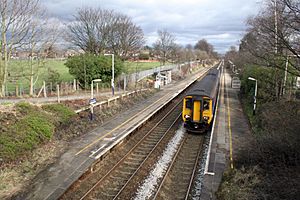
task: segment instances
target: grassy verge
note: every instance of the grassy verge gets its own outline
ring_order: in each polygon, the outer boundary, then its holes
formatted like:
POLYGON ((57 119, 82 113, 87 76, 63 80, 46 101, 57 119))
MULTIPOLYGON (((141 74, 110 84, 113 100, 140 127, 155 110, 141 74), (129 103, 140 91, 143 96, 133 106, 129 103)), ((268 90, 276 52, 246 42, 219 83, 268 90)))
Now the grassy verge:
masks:
POLYGON ((126 73, 135 73, 137 70, 137 72, 150 69, 157 67, 159 67, 161 65, 160 62, 125 62, 125 65, 124 63, 126 73))
POLYGON ((21 102, 15 105, 13 114, 11 113, 0 113, 0 120, 2 132, 0 136, 0 157, 4 163, 9 161, 13 161, 20 157, 20 156, 28 154, 32 150, 39 146, 40 144, 50 140, 53 137, 56 126, 60 123, 66 123, 75 113, 62 105, 56 104, 48 105, 41 107, 42 108, 26 103, 21 102))
POLYGON ((269 102, 261 105, 254 119, 251 113, 247 107, 251 106, 245 100, 243 105, 253 127, 255 140, 245 144, 246 148, 235 153, 235 170, 228 169, 225 173, 221 185, 217 194, 218 199, 224 200, 245 199, 297 199, 299 196, 299 190, 295 188, 300 188, 300 135, 299 137, 300 124, 299 120, 300 116, 300 101, 287 101, 269 102))

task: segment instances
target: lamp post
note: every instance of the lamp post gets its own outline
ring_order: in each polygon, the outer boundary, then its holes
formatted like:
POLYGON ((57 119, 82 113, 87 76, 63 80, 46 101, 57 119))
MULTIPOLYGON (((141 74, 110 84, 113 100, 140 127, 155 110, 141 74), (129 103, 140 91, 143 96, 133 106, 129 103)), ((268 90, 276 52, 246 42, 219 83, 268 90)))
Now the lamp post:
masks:
POLYGON ((112 75, 111 84, 112 90, 112 94, 114 97, 114 54, 104 54, 104 56, 112 56, 112 75))
POLYGON ((93 83, 96 82, 100 82, 103 80, 99 79, 94 79, 93 81, 92 79, 91 86, 91 93, 90 106, 91 116, 90 114, 90 119, 93 120, 94 112, 93 107, 95 106, 92 104, 96 103, 96 100, 94 98, 93 87, 93 83))
POLYGON ((103 80, 99 79, 94 79, 93 81, 92 79, 91 86, 91 99, 95 98, 94 97, 93 86, 94 88, 93 83, 96 82, 100 82, 103 80))
POLYGON ((254 100, 253 111, 253 115, 255 115, 256 107, 256 103, 257 103, 256 99, 257 93, 257 79, 250 77, 248 77, 248 81, 249 80, 255 81, 255 85, 254 100))

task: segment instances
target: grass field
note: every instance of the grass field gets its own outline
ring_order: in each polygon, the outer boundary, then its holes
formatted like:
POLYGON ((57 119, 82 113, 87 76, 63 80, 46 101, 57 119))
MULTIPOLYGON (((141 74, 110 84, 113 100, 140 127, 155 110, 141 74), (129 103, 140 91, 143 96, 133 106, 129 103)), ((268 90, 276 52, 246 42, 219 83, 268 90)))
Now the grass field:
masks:
POLYGON ((161 66, 160 65, 160 62, 125 62, 124 65, 124 67, 127 73, 135 73, 137 71, 141 71, 151 69, 157 67, 161 66))
MULTIPOLYGON (((43 62, 39 62, 35 60, 33 62, 34 70, 37 75, 34 80, 38 78, 34 88, 41 88, 44 80, 45 82, 48 77, 48 73, 49 69, 53 70, 59 73, 60 77, 59 79, 63 82, 71 82, 75 78, 69 74, 69 70, 64 64, 67 60, 56 60, 50 59, 43 62)), ((29 89, 30 67, 30 62, 25 60, 11 60, 9 64, 9 70, 8 68, 9 76, 9 81, 7 85, 7 90, 10 92, 15 92, 16 83, 18 87, 28 93, 29 89)), ((137 69, 137 71, 141 71, 153 68, 160 66, 160 62, 124 62, 124 69, 126 73, 134 73, 137 69)))
MULTIPOLYGON (((68 68, 64 65, 65 61, 66 60, 47 60, 43 62, 33 61, 34 72, 36 73, 34 80, 34 81, 38 80, 37 81, 35 85, 36 88, 40 88, 42 86, 43 82, 47 80, 48 76, 49 72, 48 74, 49 69, 53 70, 59 73, 60 74, 60 78, 59 79, 64 82, 69 82, 73 80, 74 78, 73 76, 69 74, 68 68)), ((29 90, 29 86, 30 80, 29 82, 30 74, 30 62, 25 60, 11 60, 9 64, 8 73, 9 71, 9 83, 7 84, 7 88, 9 92, 15 91, 15 87, 16 83, 26 91, 29 90)))

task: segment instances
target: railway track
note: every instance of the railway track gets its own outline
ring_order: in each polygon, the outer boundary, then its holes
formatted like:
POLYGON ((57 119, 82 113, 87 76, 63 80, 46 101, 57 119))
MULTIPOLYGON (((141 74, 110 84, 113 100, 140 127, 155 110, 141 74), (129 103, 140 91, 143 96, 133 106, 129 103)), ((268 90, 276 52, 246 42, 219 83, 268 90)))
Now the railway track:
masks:
MULTIPOLYGON (((66 191, 59 199, 133 199, 140 184, 149 173, 157 160, 162 154, 167 145, 171 140, 181 121, 180 117, 182 108, 182 98, 184 94, 181 94, 170 102, 165 108, 160 111, 149 121, 127 139, 120 144, 111 152, 104 157, 99 161, 93 165, 92 170, 87 172, 66 191)), ((177 154, 162 181, 155 196, 158 199, 174 199, 175 196, 182 200, 182 197, 187 197, 192 184, 193 178, 201 150, 203 137, 195 135, 185 134, 187 138, 183 139, 183 142, 177 154), (190 147, 198 146, 196 149, 190 147), (176 193, 172 193, 175 189, 176 193)))
POLYGON ((118 148, 114 153, 103 160, 95 167, 95 171, 91 174, 85 175, 74 184, 70 188, 60 199, 112 199, 117 198, 122 191, 131 181, 134 176, 143 165, 150 155, 157 156, 162 152, 165 146, 173 135, 173 133, 177 130, 180 119, 181 109, 182 104, 180 98, 176 99, 171 104, 130 138, 127 142, 118 148))
POLYGON ((202 145, 204 140, 204 136, 200 135, 186 134, 186 137, 182 141, 178 149, 176 154, 173 158, 172 162, 159 185, 155 195, 154 195, 153 199, 188 199, 190 194, 194 178, 195 177, 198 164, 202 150, 202 145))

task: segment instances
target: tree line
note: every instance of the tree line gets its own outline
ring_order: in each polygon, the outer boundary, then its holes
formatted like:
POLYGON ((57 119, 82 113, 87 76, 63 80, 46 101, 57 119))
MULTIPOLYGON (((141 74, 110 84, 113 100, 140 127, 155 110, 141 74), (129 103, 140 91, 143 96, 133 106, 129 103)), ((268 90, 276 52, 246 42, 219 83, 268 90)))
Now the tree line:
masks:
MULTIPOLYGON (((180 45, 176 43, 176 37, 171 33, 166 30, 157 30, 158 38, 153 47, 145 46, 146 39, 142 28, 133 22, 132 18, 125 14, 113 10, 89 7, 79 8, 73 16, 73 21, 63 25, 54 21, 49 16, 46 9, 42 5, 41 0, 0 0, 0 26, 1 30, 0 41, 0 96, 5 96, 5 87, 8 81, 14 80, 16 82, 19 78, 24 77, 29 80, 30 88, 29 94, 31 97, 34 93, 34 86, 39 78, 38 70, 44 66, 45 60, 55 47, 56 43, 62 42, 89 55, 99 56, 105 53, 112 53, 121 60, 136 59, 142 49, 150 51, 151 55, 157 59, 163 64, 167 62, 178 62, 189 61, 197 59, 203 59, 214 58, 218 56, 211 45, 205 39, 201 40, 194 46, 190 44, 185 46, 180 45), (25 51, 30 52, 29 57, 29 70, 24 70, 20 68, 18 72, 13 75, 9 73, 10 63, 13 56, 16 51, 25 51)), ((101 63, 110 63, 107 61, 101 61, 101 63)), ((105 60, 110 58, 100 58, 105 60)), ((103 67, 108 69, 108 66, 103 67)))
POLYGON ((252 66, 253 70, 256 69, 256 77, 263 86, 265 96, 268 95, 268 100, 279 100, 287 94, 287 89, 292 89, 295 84, 296 78, 300 76, 300 28, 300 0, 266 0, 262 2, 264 6, 257 15, 250 17, 247 21, 248 28, 246 33, 242 39, 239 47, 239 51, 233 48, 226 54, 226 58, 233 60, 235 64, 244 70, 246 70, 245 66, 252 66), (285 76, 285 70, 287 73, 285 76))

